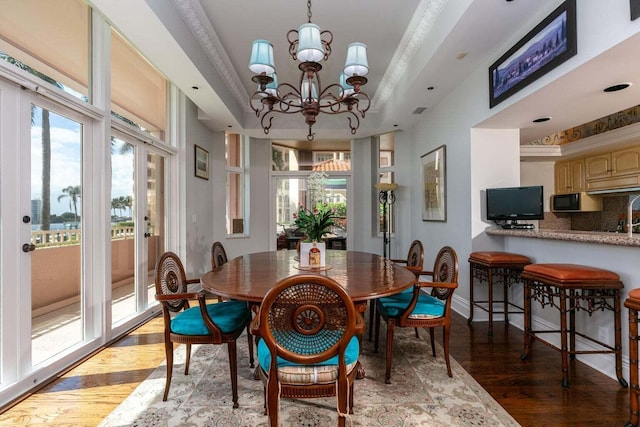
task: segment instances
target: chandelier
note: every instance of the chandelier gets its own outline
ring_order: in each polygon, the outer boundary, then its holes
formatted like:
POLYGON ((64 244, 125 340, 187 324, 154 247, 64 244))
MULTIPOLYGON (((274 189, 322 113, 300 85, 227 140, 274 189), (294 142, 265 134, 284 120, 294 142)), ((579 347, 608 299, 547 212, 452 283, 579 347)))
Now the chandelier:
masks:
POLYGON ((261 125, 266 135, 270 131, 275 113, 293 114, 302 113, 308 128, 307 140, 312 141, 315 135, 311 130, 319 113, 335 114, 347 114, 348 122, 351 134, 355 135, 360 123, 359 114, 363 119, 370 105, 370 100, 367 94, 361 91, 361 87, 367 83, 368 64, 366 54, 366 44, 355 42, 348 45, 345 67, 338 79, 339 83, 333 83, 323 89, 319 73, 322 68, 321 61, 326 61, 330 57, 333 34, 328 30, 321 31, 320 27, 311 22, 311 0, 307 0, 308 22, 302 25, 296 30, 291 30, 286 34, 289 45, 289 52, 294 61, 299 61, 300 79, 298 86, 287 83, 278 84, 273 57, 273 45, 265 40, 254 40, 252 47, 249 69, 256 74, 251 78, 259 87, 251 96, 249 102, 252 109, 261 120, 261 125))

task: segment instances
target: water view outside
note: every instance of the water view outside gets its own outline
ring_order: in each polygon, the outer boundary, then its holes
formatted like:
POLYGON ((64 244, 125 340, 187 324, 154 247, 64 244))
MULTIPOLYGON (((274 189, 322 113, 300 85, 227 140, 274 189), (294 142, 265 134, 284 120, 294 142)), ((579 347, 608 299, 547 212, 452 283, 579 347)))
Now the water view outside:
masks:
MULTIPOLYGON (((83 285, 81 270, 81 245, 77 244, 54 247, 40 246, 39 243, 50 243, 50 233, 44 233, 35 239, 36 248, 31 252, 32 347, 31 351, 32 367, 37 365, 65 351, 84 340, 83 315, 82 305, 83 285), (52 263, 51 250, 63 251, 64 262, 53 267, 48 263, 52 263), (52 300, 56 307, 66 307, 66 310, 52 310, 52 300), (64 287, 51 286, 52 283, 65 283, 64 287)), ((31 145, 31 200, 39 200, 38 209, 32 209, 36 230, 62 230, 67 226, 63 223, 51 223, 52 217, 68 211, 77 225, 77 236, 81 234, 82 193, 80 185, 82 181, 81 161, 82 147, 82 124, 33 104, 32 110, 31 145)))

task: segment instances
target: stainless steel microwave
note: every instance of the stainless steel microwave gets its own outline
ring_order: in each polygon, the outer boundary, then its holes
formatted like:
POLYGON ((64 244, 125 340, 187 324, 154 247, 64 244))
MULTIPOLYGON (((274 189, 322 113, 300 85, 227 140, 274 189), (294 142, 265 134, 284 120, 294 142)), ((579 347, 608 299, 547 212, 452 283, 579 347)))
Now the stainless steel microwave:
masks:
POLYGON ((554 212, 587 212, 602 211, 602 198, 598 195, 591 195, 584 192, 576 192, 578 193, 556 194, 551 196, 551 210, 554 212))

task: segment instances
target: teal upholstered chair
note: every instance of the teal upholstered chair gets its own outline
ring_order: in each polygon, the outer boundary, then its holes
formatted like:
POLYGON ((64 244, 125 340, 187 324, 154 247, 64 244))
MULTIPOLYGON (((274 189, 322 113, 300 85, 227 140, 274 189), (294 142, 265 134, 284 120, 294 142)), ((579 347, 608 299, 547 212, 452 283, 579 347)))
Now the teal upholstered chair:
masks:
POLYGON ((251 313, 244 301, 229 301, 207 304, 204 291, 196 292, 188 292, 187 285, 193 283, 199 283, 199 279, 187 280, 182 263, 174 252, 166 252, 158 258, 155 268, 156 299, 161 303, 165 327, 164 336, 167 365, 166 380, 163 401, 167 400, 173 369, 173 353, 174 343, 186 344, 185 375, 188 375, 192 344, 227 344, 230 367, 233 407, 238 408, 237 375, 237 361, 236 340, 251 320, 251 313), (198 305, 193 307, 189 305, 189 300, 196 300, 198 305))
MULTIPOLYGON (((215 269, 220 267, 228 262, 228 258, 224 247, 220 241, 216 241, 212 244, 211 251, 211 268, 215 269)), ((250 364, 252 369, 254 367, 253 346, 253 338, 250 333, 249 329, 249 325, 247 325, 247 335, 249 352, 250 358, 250 364)), ((222 301, 225 299, 217 295, 213 295, 218 301, 222 301)))
MULTIPOLYGON (((417 281, 423 270, 424 250, 422 242, 419 240, 414 240, 411 244, 406 259, 390 259, 390 261, 403 266, 413 273, 416 277, 417 281)), ((372 339, 374 320, 376 316, 376 305, 375 300, 372 300, 369 309, 369 342, 372 339)), ((412 288, 409 288, 406 292, 412 293, 412 288)), ((416 327, 416 337, 418 337, 418 332, 416 327)))
POLYGON ((433 277, 433 282, 417 282, 410 293, 404 292, 377 300, 377 309, 379 314, 376 318, 375 331, 375 348, 377 352, 379 340, 380 318, 384 319, 387 325, 385 382, 390 384, 394 334, 395 327, 423 327, 429 329, 433 357, 435 357, 434 327, 443 326, 444 352, 448 375, 452 377, 449 355, 449 348, 451 304, 453 294, 458 285, 458 262, 456 253, 451 247, 445 246, 439 252, 435 261, 433 271, 423 271, 420 275, 429 275, 433 277), (424 292, 422 288, 431 288, 431 293, 424 292))
POLYGON ((278 426, 279 397, 304 398, 337 396, 339 426, 345 426, 347 417, 353 412, 353 386, 358 365, 359 343, 357 335, 363 332, 364 322, 344 288, 332 279, 325 276, 306 274, 283 279, 265 296, 259 312, 252 324, 252 332, 260 337, 257 349, 260 375, 264 385, 265 407, 271 426, 278 426))

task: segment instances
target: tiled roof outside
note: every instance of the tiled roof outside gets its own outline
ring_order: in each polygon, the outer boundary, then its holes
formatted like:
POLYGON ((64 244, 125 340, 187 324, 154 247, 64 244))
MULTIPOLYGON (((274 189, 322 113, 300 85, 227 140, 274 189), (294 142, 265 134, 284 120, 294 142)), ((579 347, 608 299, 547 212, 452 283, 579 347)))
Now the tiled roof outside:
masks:
POLYGON ((350 159, 349 161, 334 159, 329 159, 315 164, 311 167, 313 171, 351 171, 350 163, 350 159))

